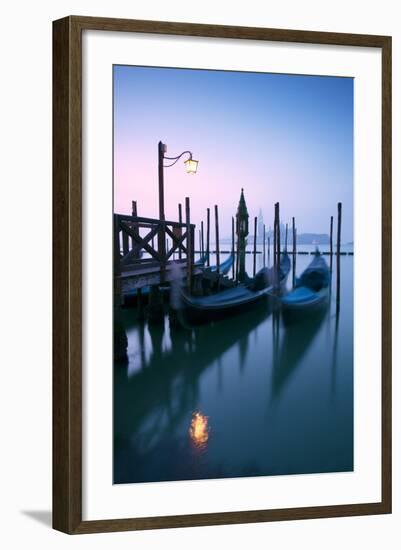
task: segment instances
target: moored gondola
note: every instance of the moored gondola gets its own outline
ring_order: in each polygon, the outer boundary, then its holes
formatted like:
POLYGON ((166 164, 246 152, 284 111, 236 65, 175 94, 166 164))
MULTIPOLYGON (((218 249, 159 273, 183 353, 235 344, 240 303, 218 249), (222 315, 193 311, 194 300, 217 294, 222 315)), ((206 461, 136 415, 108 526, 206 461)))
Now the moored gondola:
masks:
POLYGON ((275 272, 274 268, 263 268, 253 278, 249 278, 244 282, 230 288, 222 290, 206 296, 193 296, 184 291, 182 293, 182 299, 187 310, 193 316, 204 319, 209 318, 220 317, 240 312, 266 297, 275 295, 277 290, 277 285, 281 289, 285 284, 291 268, 290 258, 287 254, 283 254, 280 261, 279 285, 275 284, 275 272))
POLYGON ((296 282, 295 288, 287 294, 281 297, 281 302, 284 314, 302 314, 318 310, 328 302, 330 281, 330 272, 327 263, 319 251, 316 251, 315 257, 296 282))

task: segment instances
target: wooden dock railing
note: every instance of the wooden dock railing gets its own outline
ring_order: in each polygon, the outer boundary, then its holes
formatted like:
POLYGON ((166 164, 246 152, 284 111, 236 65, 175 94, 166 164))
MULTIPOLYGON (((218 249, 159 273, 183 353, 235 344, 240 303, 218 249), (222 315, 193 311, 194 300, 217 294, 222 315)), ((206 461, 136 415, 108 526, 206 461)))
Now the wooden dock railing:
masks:
POLYGON ((194 264, 194 238, 195 226, 191 223, 189 227, 186 223, 119 214, 114 214, 114 254, 116 275, 122 271, 149 264, 158 266, 162 271, 176 252, 181 258, 182 252, 186 256, 189 249, 191 257, 190 263, 194 264), (188 226, 189 232, 190 241, 188 239, 188 226))

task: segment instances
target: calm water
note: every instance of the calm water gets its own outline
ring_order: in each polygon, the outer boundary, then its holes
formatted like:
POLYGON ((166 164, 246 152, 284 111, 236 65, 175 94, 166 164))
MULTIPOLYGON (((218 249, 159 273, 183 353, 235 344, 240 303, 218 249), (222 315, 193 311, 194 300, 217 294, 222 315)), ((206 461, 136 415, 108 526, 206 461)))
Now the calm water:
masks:
MULTIPOLYGON (((196 327, 170 328, 167 315, 163 326, 148 326, 147 321, 138 321, 135 308, 124 310, 124 320, 129 343, 129 365, 114 365, 114 483, 123 483, 248 476, 350 471, 353 465, 353 256, 341 256, 340 308, 336 313, 336 262, 334 258, 331 302, 320 315, 289 324, 285 323, 280 313, 266 304, 235 317, 196 327)), ((297 255, 296 274, 300 274, 314 257, 297 255)), ((252 274, 253 258, 247 255, 248 274, 252 274)), ((291 289, 293 277, 290 273, 286 288, 291 289)), ((261 267, 263 258, 261 254, 257 258, 257 268, 261 267)), ((302 246, 303 251, 313 247, 302 246)))

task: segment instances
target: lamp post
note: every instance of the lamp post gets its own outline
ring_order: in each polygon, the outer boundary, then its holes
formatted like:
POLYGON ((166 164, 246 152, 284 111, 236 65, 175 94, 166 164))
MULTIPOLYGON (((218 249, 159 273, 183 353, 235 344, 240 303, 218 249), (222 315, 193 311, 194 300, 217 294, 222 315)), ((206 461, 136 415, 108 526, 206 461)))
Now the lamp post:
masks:
MULTIPOLYGON (((195 174, 197 170, 198 161, 193 159, 191 151, 185 151, 175 157, 168 157, 165 155, 167 151, 167 145, 159 141, 158 146, 158 169, 159 191, 159 219, 163 222, 165 221, 164 200, 164 169, 175 165, 182 156, 189 155, 187 160, 184 162, 188 174, 195 174), (164 160, 173 161, 169 164, 165 165, 164 160)), ((162 259, 161 270, 161 281, 164 277, 166 252, 165 233, 165 224, 163 224, 158 234, 158 252, 162 259)), ((188 239, 190 239, 190 235, 188 234, 188 239)))
POLYGON ((164 154, 167 152, 167 145, 159 141, 158 146, 158 169, 159 191, 159 219, 165 221, 164 202, 164 169, 172 166, 176 164, 180 158, 187 154, 189 157, 184 163, 188 174, 195 174, 197 170, 198 161, 193 159, 191 151, 184 151, 179 155, 175 157, 168 157, 164 154), (174 161, 167 165, 164 164, 164 160, 174 161))

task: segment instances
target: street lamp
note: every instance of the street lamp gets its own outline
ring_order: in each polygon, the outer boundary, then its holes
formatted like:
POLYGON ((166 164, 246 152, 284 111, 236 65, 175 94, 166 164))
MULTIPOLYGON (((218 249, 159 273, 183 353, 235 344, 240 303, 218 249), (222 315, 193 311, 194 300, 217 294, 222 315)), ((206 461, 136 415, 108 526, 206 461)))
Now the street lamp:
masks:
POLYGON ((167 145, 160 141, 158 145, 158 165, 159 187, 159 220, 165 220, 164 203, 164 169, 172 166, 176 164, 180 158, 185 155, 189 155, 189 158, 184 162, 186 169, 187 173, 194 175, 197 171, 198 161, 192 158, 192 154, 191 151, 184 151, 179 155, 175 157, 168 157, 164 155, 167 151, 167 145), (174 161, 169 164, 165 165, 163 160, 174 161))
POLYGON ((188 160, 184 161, 184 163, 186 166, 187 173, 192 175, 196 174, 197 170, 198 161, 193 159, 191 154, 191 156, 188 160))

